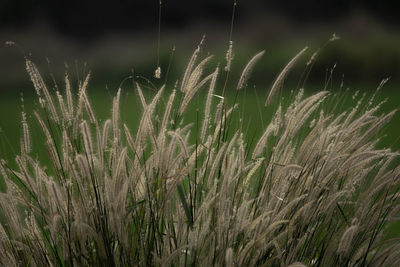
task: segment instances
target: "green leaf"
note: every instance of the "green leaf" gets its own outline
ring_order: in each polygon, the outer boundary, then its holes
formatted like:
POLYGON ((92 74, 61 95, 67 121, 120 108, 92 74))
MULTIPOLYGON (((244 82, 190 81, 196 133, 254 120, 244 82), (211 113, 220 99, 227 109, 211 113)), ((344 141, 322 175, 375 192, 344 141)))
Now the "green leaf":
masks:
POLYGON ((182 186, 180 184, 177 186, 178 191, 178 195, 184 209, 190 228, 191 227, 193 226, 193 220, 192 215, 190 211, 189 207, 184 194, 182 186))

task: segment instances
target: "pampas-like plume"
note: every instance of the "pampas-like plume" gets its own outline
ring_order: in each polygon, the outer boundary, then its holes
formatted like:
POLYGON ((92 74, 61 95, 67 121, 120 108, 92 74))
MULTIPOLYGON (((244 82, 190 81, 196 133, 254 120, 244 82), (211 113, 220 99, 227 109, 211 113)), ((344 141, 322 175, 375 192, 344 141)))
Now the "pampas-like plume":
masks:
POLYGON ((224 70, 228 72, 230 71, 232 62, 234 57, 233 50, 233 41, 231 41, 233 40, 229 41, 229 46, 227 51, 226 54, 225 59, 226 57, 226 65, 224 69, 224 70))
POLYGON ((348 250, 350 249, 354 238, 358 230, 358 225, 353 225, 346 229, 341 238, 339 244, 337 251, 338 255, 343 256, 347 256, 350 251, 348 250))
POLYGON ((260 155, 265 148, 266 145, 269 137, 272 134, 277 135, 278 130, 279 128, 279 124, 281 120, 281 106, 279 106, 279 107, 272 122, 269 124, 263 134, 258 141, 253 151, 252 155, 252 159, 254 159, 260 155))
POLYGON ((226 266, 229 267, 234 267, 234 255, 233 250, 232 248, 228 248, 226 252, 225 258, 226 266))
POLYGON ((71 87, 71 85, 68 74, 67 72, 65 75, 65 82, 66 92, 67 104, 69 117, 67 118, 70 120, 72 120, 74 112, 74 106, 73 101, 71 87))
POLYGON ((180 90, 184 93, 186 92, 188 88, 187 85, 189 77, 192 75, 192 70, 193 68, 199 53, 202 45, 205 39, 205 37, 204 35, 198 46, 192 55, 190 60, 185 70, 185 72, 182 81, 180 90))
POLYGON ((291 264, 287 267, 307 267, 307 266, 300 262, 296 262, 291 264))
POLYGON ((211 108, 212 97, 213 97, 215 87, 219 69, 218 67, 213 74, 210 84, 209 91, 207 96, 205 108, 204 113, 204 119, 203 124, 201 129, 200 138, 202 141, 203 142, 205 141, 205 137, 208 125, 209 125, 211 108))
POLYGON ((85 150, 87 156, 90 158, 93 156, 93 144, 90 130, 88 125, 86 121, 84 121, 80 124, 81 132, 82 136, 85 150))
POLYGON ((186 109, 192 99, 200 88, 204 86, 204 84, 213 78, 214 74, 215 73, 211 73, 193 87, 188 91, 185 92, 185 94, 178 111, 179 115, 182 115, 186 109))
POLYGON ((205 65, 210 61, 213 56, 211 55, 201 61, 196 67, 190 75, 190 76, 187 81, 186 85, 186 89, 184 90, 186 93, 193 89, 198 83, 202 75, 205 65))
POLYGON ((113 134, 114 140, 119 140, 120 134, 120 128, 119 124, 120 118, 119 106, 120 100, 121 88, 119 88, 116 96, 113 100, 112 119, 112 124, 113 134))
POLYGON ((271 88, 267 98, 265 102, 265 106, 268 106, 270 103, 272 99, 283 84, 284 80, 286 76, 290 70, 294 65, 300 57, 308 48, 309 47, 305 47, 294 57, 289 61, 289 62, 284 68, 278 76, 274 82, 271 88))
POLYGON ((265 51, 260 51, 262 52, 257 53, 247 64, 243 70, 239 80, 238 83, 236 90, 238 90, 242 89, 245 85, 247 81, 254 66, 259 59, 264 55, 265 51))
POLYGON ((29 154, 31 150, 31 145, 30 136, 29 127, 26 118, 26 114, 23 110, 22 115, 22 122, 21 122, 23 130, 23 139, 24 151, 29 154))
POLYGON ((86 76, 85 80, 79 89, 79 95, 77 107, 75 116, 73 122, 73 135, 75 139, 77 136, 79 124, 79 120, 82 114, 83 110, 83 105, 87 106, 85 105, 89 102, 85 101, 86 98, 87 100, 86 91, 89 81, 90 77, 90 73, 86 76))
POLYGON ((160 135, 164 135, 165 133, 165 131, 169 122, 171 110, 172 110, 174 99, 175 101, 176 90, 174 89, 170 96, 167 104, 165 110, 162 121, 160 131, 160 135))
POLYGON ((39 72, 39 71, 34 63, 28 59, 26 59, 26 68, 30 76, 36 90, 37 94, 39 98, 39 101, 43 108, 47 103, 49 110, 50 114, 54 120, 55 122, 59 122, 59 118, 52 98, 44 82, 42 77, 39 72), (42 98, 43 96, 44 94, 44 99, 42 98))
POLYGON ((61 116, 63 119, 64 120, 63 123, 69 123, 69 112, 68 112, 64 102, 64 100, 62 96, 59 91, 56 91, 56 96, 58 100, 58 103, 60 107, 61 111, 61 116))

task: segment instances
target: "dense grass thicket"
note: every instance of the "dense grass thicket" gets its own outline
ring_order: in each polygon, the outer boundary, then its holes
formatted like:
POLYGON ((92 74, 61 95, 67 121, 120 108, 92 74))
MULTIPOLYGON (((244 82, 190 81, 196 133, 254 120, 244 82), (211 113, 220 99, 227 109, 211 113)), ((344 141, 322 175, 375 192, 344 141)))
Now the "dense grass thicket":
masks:
POLYGON ((230 119, 239 106, 226 100, 226 90, 242 90, 255 63, 264 53, 256 54, 243 71, 236 88, 216 89, 225 82, 217 80, 221 71, 229 71, 229 63, 225 69, 216 67, 208 74, 210 57, 200 60, 201 49, 200 45, 193 54, 181 79, 173 89, 162 86, 147 100, 139 84, 135 85, 141 105, 137 110, 141 117, 136 129, 129 128, 120 117, 120 89, 113 100, 110 119, 98 121, 87 92, 90 74, 74 91, 67 74, 63 91, 49 91, 34 63, 27 58, 26 66, 37 93, 40 107, 34 114, 36 122, 28 122, 23 111, 20 153, 15 157, 17 169, 2 159, 0 170, 7 189, 0 194, 0 264, 6 266, 300 266, 398 266, 400 262, 400 237, 384 234, 390 223, 398 222, 400 181, 399 152, 375 148, 382 129, 395 113, 379 114, 380 105, 374 97, 354 96, 359 102, 348 110, 339 110, 329 91, 322 91, 306 97, 301 88, 290 103, 271 105, 288 72, 305 50, 295 56, 277 77, 266 99, 271 119, 259 137, 245 138, 247 131, 245 115, 237 124, 230 119), (30 123, 40 125, 48 158, 42 162, 31 147, 30 123), (206 90, 204 105, 197 111, 195 121, 187 119, 186 112, 200 89, 206 90))

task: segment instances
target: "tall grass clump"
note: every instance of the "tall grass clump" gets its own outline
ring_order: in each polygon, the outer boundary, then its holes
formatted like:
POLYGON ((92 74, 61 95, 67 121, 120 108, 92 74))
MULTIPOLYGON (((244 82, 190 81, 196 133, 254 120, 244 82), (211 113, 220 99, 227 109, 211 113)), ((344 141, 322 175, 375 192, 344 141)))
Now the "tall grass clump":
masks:
MULTIPOLYGON (((293 266, 398 266, 400 262, 400 238, 384 234, 389 224, 399 219, 400 166, 396 165, 400 153, 377 148, 379 133, 395 113, 379 114, 380 103, 363 97, 349 110, 337 110, 328 91, 321 91, 305 98, 302 88, 289 104, 270 105, 287 72, 304 50, 293 59, 278 77, 266 101, 272 111, 272 118, 259 137, 250 144, 241 125, 232 123, 231 117, 236 114, 237 104, 217 95, 219 66, 205 74, 211 58, 201 59, 200 46, 191 58, 180 83, 172 89, 164 85, 148 100, 139 83, 134 86, 141 104, 136 109, 142 116, 135 130, 128 127, 120 117, 121 88, 113 99, 110 118, 101 122, 92 107, 87 91, 89 74, 75 92, 66 74, 64 92, 49 90, 34 63, 26 58, 26 67, 36 90, 40 105, 33 115, 45 139, 43 147, 47 152, 47 160, 41 162, 31 145, 29 125, 24 114, 22 122, 21 152, 15 157, 16 169, 2 159, 0 169, 7 188, 0 195, 0 263, 4 266, 293 266), (204 106, 196 114, 196 120, 191 122, 186 116, 192 101, 200 89, 208 90, 204 106)), ((245 69, 238 85, 231 90, 243 88, 253 64, 263 53, 259 53, 245 69)))

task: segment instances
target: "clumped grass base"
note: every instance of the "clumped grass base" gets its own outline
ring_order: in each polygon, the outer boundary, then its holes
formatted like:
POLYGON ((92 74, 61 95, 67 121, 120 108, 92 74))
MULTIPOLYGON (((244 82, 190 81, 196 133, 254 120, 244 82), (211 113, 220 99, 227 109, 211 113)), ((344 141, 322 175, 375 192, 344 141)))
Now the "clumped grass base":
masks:
MULTIPOLYGON (((67 75, 65 81, 65 92, 50 93, 33 62, 26 60, 27 68, 38 94, 40 109, 34 114, 46 140, 42 148, 47 150, 49 164, 43 165, 31 151, 29 126, 24 115, 22 121, 21 153, 16 158, 17 168, 13 169, 3 160, 0 165, 0 170, 7 187, 7 191, 0 194, 0 264, 6 266, 254 266, 398 266, 400 262, 400 244, 398 237, 386 237, 383 232, 391 222, 398 220, 399 204, 400 167, 393 163, 400 155, 388 149, 376 149, 377 134, 395 113, 378 115, 379 104, 373 99, 362 98, 354 108, 341 112, 326 104, 329 92, 323 91, 305 98, 301 89, 290 105, 278 105, 263 134, 250 145, 245 141, 243 129, 230 123, 230 117, 238 106, 228 106, 227 99, 214 95, 219 69, 203 76, 203 69, 210 57, 197 63, 198 49, 188 64, 178 90, 168 91, 162 86, 151 99, 145 99, 140 86, 135 85, 141 104, 141 120, 136 130, 130 129, 120 118, 120 90, 113 101, 111 118, 101 123, 97 120, 86 92, 89 76, 80 84, 78 95, 74 94, 67 75), (185 112, 198 90, 204 87, 208 90, 204 108, 198 112, 196 121, 190 123, 185 120, 185 112)), ((247 65, 237 88, 243 87, 251 67, 247 65)))

